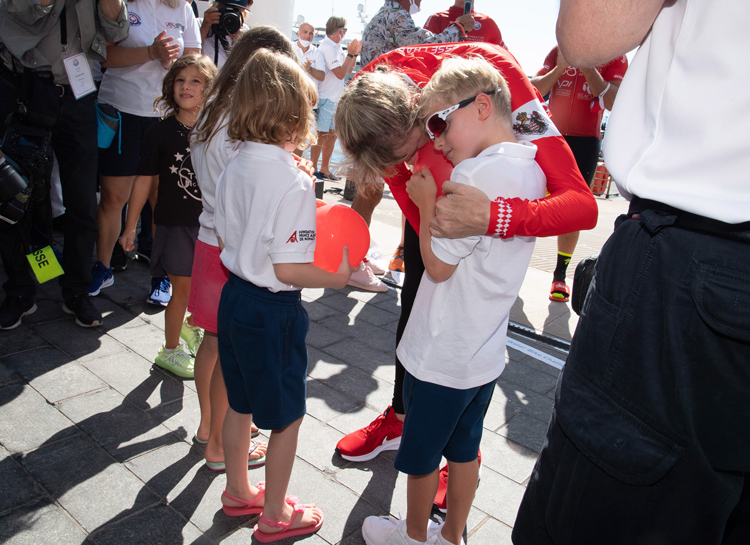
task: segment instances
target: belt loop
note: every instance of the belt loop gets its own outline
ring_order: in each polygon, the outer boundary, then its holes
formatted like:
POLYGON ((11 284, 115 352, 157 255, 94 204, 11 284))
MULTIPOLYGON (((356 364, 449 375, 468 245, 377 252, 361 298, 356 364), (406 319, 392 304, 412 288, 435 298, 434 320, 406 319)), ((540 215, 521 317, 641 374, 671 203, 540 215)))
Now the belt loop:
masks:
POLYGON ((659 213, 652 210, 645 210, 640 213, 640 219, 642 224, 652 235, 656 235, 661 229, 668 227, 673 226, 677 220, 678 215, 665 213, 659 213))

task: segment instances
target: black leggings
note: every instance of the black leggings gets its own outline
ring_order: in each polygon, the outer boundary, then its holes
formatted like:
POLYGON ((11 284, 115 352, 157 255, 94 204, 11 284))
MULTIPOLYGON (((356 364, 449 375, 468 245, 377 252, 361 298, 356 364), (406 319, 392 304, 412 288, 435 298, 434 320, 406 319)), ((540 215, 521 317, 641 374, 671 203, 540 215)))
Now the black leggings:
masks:
POLYGON ((592 186, 598 162, 600 149, 600 141, 597 137, 566 136, 564 137, 574 155, 579 171, 590 189, 592 186))
MULTIPOLYGON (((405 224, 404 247, 404 262, 405 274, 404 283, 401 290, 401 314, 396 333, 396 345, 398 346, 408 321, 424 270, 419 243, 419 237, 407 220, 405 224)), ((396 355, 395 362, 395 377, 393 397, 391 405, 395 413, 405 415, 403 399, 403 385, 405 373, 404 368, 396 355)))

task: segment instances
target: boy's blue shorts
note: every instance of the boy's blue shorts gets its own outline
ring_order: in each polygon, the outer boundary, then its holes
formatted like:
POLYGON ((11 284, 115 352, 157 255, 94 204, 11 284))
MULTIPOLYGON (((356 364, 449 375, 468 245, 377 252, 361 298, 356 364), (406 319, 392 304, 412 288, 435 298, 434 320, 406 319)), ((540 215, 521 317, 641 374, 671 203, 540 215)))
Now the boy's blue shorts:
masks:
POLYGON ((494 380, 486 385, 466 390, 459 390, 418 380, 407 371, 404 378, 403 394, 406 413, 401 441, 394 463, 396 469, 409 475, 421 476, 429 474, 437 469, 443 455, 449 462, 466 463, 477 459, 483 428, 484 415, 491 398, 495 384, 494 380))
POLYGON ((280 430, 306 414, 306 401, 307 350, 305 340, 309 327, 309 317, 301 304, 300 291, 273 292, 256 286, 230 273, 229 279, 223 288, 218 310, 217 323, 220 359, 230 407, 239 414, 253 414, 253 421, 260 429, 280 430))

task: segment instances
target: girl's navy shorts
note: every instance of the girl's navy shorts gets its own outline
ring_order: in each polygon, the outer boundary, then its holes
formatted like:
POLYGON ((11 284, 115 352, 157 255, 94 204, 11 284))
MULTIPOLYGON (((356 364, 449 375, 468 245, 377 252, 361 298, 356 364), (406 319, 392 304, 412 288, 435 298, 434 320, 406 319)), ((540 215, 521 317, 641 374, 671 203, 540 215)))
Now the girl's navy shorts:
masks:
POLYGON ((309 317, 302 306, 300 291, 270 292, 231 274, 223 289, 218 310, 218 334, 220 359, 230 407, 240 414, 252 414, 254 423, 262 429, 280 430, 306 414, 307 349, 305 341, 309 326, 309 317))

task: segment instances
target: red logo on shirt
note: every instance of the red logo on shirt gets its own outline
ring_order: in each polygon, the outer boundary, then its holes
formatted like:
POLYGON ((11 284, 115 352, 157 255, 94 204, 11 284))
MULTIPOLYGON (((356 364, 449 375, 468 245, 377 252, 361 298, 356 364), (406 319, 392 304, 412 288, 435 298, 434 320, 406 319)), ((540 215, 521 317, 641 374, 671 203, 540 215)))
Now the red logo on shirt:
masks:
POLYGON ((298 241, 297 235, 297 231, 295 231, 287 241, 286 243, 297 243, 298 241))

